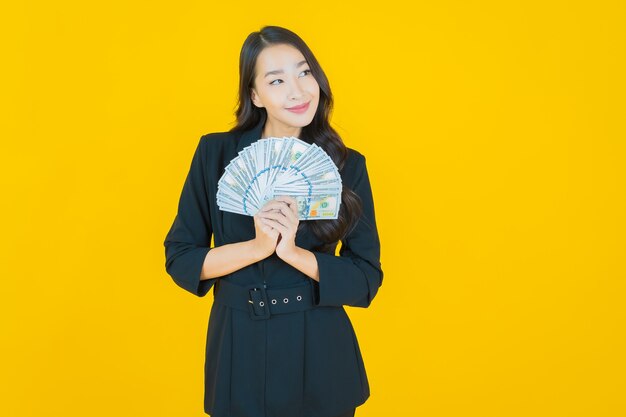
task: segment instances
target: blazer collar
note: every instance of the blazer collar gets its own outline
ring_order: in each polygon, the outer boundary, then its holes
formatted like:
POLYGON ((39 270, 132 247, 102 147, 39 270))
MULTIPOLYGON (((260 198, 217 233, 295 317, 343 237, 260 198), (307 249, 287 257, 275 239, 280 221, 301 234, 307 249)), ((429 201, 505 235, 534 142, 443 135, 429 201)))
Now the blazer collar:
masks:
POLYGON ((238 143, 236 152, 238 153, 244 148, 248 146, 261 138, 262 132, 267 116, 265 111, 261 111, 261 117, 258 123, 251 129, 243 132, 238 143))

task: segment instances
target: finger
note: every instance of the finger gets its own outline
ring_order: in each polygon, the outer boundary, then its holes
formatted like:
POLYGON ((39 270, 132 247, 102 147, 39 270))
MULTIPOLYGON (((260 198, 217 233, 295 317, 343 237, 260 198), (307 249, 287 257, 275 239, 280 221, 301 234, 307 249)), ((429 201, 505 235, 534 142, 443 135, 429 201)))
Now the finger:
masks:
POLYGON ((261 227, 264 232, 265 233, 273 237, 275 237, 279 232, 279 230, 274 227, 273 226, 268 219, 261 219, 263 224, 261 227))
POLYGON ((283 201, 271 200, 270 200, 260 209, 260 212, 272 211, 270 210, 274 209, 278 209, 282 206, 286 205, 287 203, 283 201))
POLYGON ((278 219, 282 217, 286 217, 281 209, 274 209, 267 211, 258 213, 259 218, 273 218, 278 219))
POLYGON ((289 207, 294 214, 297 219, 298 215, 298 204, 297 200, 293 197, 289 196, 281 196, 276 199, 280 201, 284 201, 288 202, 289 206, 289 207))
POLYGON ((279 196, 275 198, 275 201, 281 201, 287 203, 290 208, 297 207, 297 201, 294 197, 288 196, 284 195, 286 196, 279 196))
POLYGON ((264 212, 260 211, 256 215, 260 218, 272 218, 272 216, 280 215, 281 213, 282 212, 278 209, 271 209, 273 210, 263 211, 264 212))
POLYGON ((280 202, 285 203, 290 207, 295 206, 297 207, 298 202, 297 201, 294 197, 293 197, 285 195, 281 196, 278 196, 273 199, 268 201, 263 207, 262 210, 267 208, 268 207, 275 207, 275 204, 280 202))
POLYGON ((281 213, 282 213, 288 218, 291 223, 295 225, 298 221, 297 214, 297 209, 295 213, 294 211, 294 207, 293 205, 289 206, 290 207, 285 206, 281 208, 281 213))
POLYGON ((263 214, 262 219, 264 219, 274 221, 281 224, 281 225, 285 225, 289 224, 289 219, 283 214, 279 212, 275 213, 273 212, 270 212, 263 214))
POLYGON ((275 220, 270 219, 267 221, 272 222, 272 227, 276 230, 282 235, 284 235, 288 234, 290 230, 289 227, 286 226, 275 220))
POLYGON ((288 202, 288 206, 290 214, 290 215, 287 216, 290 218, 294 225, 297 225, 299 221, 299 213, 297 200, 295 198, 288 196, 284 196, 281 201, 285 201, 288 202))
POLYGON ((282 224, 287 227, 296 228, 299 222, 298 217, 292 210, 285 206, 284 205, 281 209, 275 212, 274 211, 261 214, 261 216, 277 220, 282 224))
POLYGON ((276 200, 281 204, 275 205, 270 206, 273 207, 277 207, 277 210, 281 211, 285 216, 289 218, 291 222, 295 223, 298 217, 298 213, 297 204, 296 200, 291 197, 286 196, 284 197, 278 197, 276 200), (282 200, 277 200, 280 198, 282 200))
POLYGON ((287 206, 286 203, 280 203, 276 208, 272 208, 264 211, 259 211, 258 214, 261 217, 263 217, 280 218, 275 216, 277 215, 282 215, 286 217, 288 217, 291 211, 287 206))
POLYGON ((276 220, 272 219, 265 219, 271 226, 272 227, 277 230, 281 232, 281 233, 285 233, 289 231, 289 228, 282 224, 276 220))

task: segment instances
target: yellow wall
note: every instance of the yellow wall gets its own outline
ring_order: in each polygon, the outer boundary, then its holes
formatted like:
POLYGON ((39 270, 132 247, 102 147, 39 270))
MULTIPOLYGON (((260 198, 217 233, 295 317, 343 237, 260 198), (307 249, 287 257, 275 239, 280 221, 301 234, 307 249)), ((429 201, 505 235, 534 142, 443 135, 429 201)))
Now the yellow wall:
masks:
POLYGON ((313 49, 330 79, 336 101, 333 123, 347 144, 367 155, 382 243, 383 286, 369 309, 347 308, 359 338, 371 386, 371 398, 356 411, 358 417, 405 416, 438 417, 625 416, 625 277, 626 150, 624 126, 624 74, 625 8, 623 2, 523 1, 430 1, 409 10, 407 2, 234 2, 230 8, 207 2, 38 2, 4 4, 0 19, 2 235, 0 251, 2 270, 0 415, 9 416, 201 416, 205 333, 213 293, 200 300, 176 286, 164 270, 164 242, 193 152, 201 134, 228 129, 233 125, 239 50, 247 34, 271 23, 297 32, 313 49))

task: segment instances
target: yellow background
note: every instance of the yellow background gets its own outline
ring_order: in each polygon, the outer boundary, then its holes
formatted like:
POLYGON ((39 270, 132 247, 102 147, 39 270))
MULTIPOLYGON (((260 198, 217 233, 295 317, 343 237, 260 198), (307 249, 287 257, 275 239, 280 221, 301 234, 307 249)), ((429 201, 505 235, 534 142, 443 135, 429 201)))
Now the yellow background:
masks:
POLYGON ((204 342, 213 293, 199 299, 177 287, 165 271, 163 240, 172 222, 183 182, 200 135, 232 127, 238 79, 238 56, 245 36, 267 24, 284 26, 298 33, 311 47, 328 75, 337 102, 332 122, 347 144, 367 156, 382 244, 383 286, 369 309, 347 308, 358 335, 370 382, 372 396, 355 414, 360 417, 401 416, 626 416, 625 373, 626 136, 624 127, 625 11, 624 2, 532 1, 433 1, 409 7, 409 2, 234 2, 230 7, 204 1, 147 2, 18 2, 3 6, 0 28, 2 48, 1 87, 2 275, 0 416, 202 416, 204 342))

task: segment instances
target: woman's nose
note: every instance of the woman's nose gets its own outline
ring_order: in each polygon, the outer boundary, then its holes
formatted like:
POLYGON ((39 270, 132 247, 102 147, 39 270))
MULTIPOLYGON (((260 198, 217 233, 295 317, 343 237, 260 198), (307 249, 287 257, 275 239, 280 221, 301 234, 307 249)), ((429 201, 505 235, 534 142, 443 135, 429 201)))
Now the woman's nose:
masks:
POLYGON ((297 82, 293 83, 290 90, 289 97, 291 99, 296 99, 302 96, 303 94, 302 90, 297 82))

